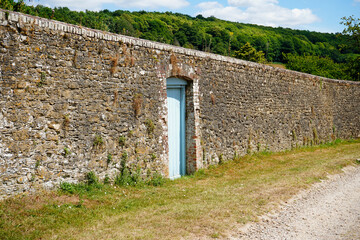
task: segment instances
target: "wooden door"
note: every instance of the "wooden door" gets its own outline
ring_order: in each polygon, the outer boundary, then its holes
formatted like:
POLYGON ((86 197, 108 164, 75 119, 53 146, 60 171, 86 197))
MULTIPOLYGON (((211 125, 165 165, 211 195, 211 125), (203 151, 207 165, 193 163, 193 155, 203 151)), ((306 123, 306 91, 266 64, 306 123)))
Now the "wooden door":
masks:
POLYGON ((178 178, 186 173, 185 145, 185 87, 186 81, 172 78, 167 80, 167 91, 168 113, 168 132, 169 154, 169 175, 170 179, 178 178))

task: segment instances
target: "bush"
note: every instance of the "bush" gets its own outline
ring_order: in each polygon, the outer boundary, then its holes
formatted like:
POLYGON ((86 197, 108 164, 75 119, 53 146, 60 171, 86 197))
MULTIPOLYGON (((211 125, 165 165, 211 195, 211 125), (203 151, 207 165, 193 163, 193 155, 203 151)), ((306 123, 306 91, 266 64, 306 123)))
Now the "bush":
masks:
POLYGON ((132 172, 127 168, 124 168, 123 171, 118 174, 115 179, 115 184, 121 186, 132 186, 141 187, 145 185, 154 186, 160 186, 164 184, 166 180, 165 179, 161 174, 157 173, 156 173, 151 176, 148 176, 145 180, 141 175, 141 169, 137 167, 136 171, 132 172))
POLYGON ((258 51, 253 47, 251 45, 248 41, 246 44, 242 46, 239 50, 234 52, 234 57, 237 58, 249 61, 261 63, 266 63, 266 60, 265 55, 262 51, 258 51))
POLYGON ((115 180, 115 184, 121 186, 140 186, 144 184, 144 181, 141 176, 141 170, 139 167, 135 172, 131 172, 127 167, 124 167, 122 171, 116 176, 115 180))
POLYGON ((98 178, 97 177, 94 172, 91 171, 87 173, 86 176, 86 180, 88 185, 95 185, 99 184, 98 178))
POLYGON ((347 80, 351 79, 347 72, 347 65, 343 63, 336 63, 331 59, 327 57, 312 56, 308 55, 301 56, 294 54, 287 54, 283 56, 287 60, 286 68, 293 70, 329 78, 347 80))
POLYGON ((128 169, 128 168, 125 167, 116 177, 115 180, 115 184, 121 186, 126 186, 133 185, 132 182, 132 180, 130 172, 128 169))
POLYGON ((66 182, 62 182, 61 184, 60 182, 60 190, 64 192, 71 193, 69 194, 74 194, 76 192, 74 184, 66 182))
POLYGON ((104 184, 110 184, 110 178, 106 173, 104 180, 104 184))
POLYGON ((153 176, 149 177, 151 178, 146 181, 147 185, 156 186, 161 186, 165 183, 166 179, 160 174, 156 172, 153 176))
POLYGON ((99 181, 97 177, 94 172, 91 171, 86 174, 86 179, 85 183, 76 183, 78 184, 65 182, 60 183, 60 187, 59 187, 61 191, 66 193, 73 194, 78 194, 80 195, 87 192, 90 192, 96 189, 101 189, 103 186, 99 181))

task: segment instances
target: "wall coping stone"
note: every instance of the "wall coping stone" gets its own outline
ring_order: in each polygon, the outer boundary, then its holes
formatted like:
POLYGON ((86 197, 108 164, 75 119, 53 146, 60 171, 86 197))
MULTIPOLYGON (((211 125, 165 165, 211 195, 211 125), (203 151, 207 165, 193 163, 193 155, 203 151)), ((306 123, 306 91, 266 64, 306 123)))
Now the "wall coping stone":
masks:
POLYGON ((18 26, 23 23, 34 24, 42 28, 48 28, 48 29, 65 33, 70 33, 92 38, 103 40, 126 43, 131 45, 153 49, 172 52, 185 55, 211 59, 255 68, 261 68, 264 70, 273 70, 275 69, 280 72, 293 74, 298 76, 301 78, 308 78, 313 80, 347 84, 360 85, 360 82, 353 81, 332 79, 291 70, 274 67, 267 65, 243 60, 211 53, 171 45, 137 38, 103 31, 89 28, 66 23, 54 20, 47 19, 8 10, 0 9, 0 25, 5 26, 12 22, 18 23, 18 26))

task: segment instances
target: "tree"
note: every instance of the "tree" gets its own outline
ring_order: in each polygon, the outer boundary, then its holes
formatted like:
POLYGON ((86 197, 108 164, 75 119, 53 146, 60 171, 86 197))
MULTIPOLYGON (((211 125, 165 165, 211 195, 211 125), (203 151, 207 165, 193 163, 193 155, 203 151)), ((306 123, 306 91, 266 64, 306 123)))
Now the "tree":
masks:
MULTIPOLYGON (((348 62, 350 67, 356 69, 357 57, 360 53, 359 40, 359 20, 354 17, 342 18, 347 28, 339 37, 332 33, 319 33, 302 30, 295 30, 237 23, 221 20, 214 17, 206 17, 199 15, 195 18, 184 14, 167 12, 163 13, 142 11, 134 12, 119 10, 113 12, 108 10, 96 11, 85 11, 81 12, 73 11, 65 7, 49 8, 41 5, 33 6, 27 3, 35 0, 0 0, 0 8, 18 11, 32 15, 48 18, 73 24, 147 39, 196 49, 208 52, 241 58, 247 60, 259 62, 264 62, 264 53, 267 61, 284 62, 283 53, 290 53, 300 55, 313 55, 330 58, 336 63, 348 62), (247 42, 252 45, 244 46, 247 42), (355 48, 354 39, 357 39, 355 48)), ((349 74, 358 80, 358 74, 356 72, 349 74)))
POLYGON ((261 63, 265 63, 266 61, 265 55, 262 51, 258 51, 253 47, 251 46, 249 42, 248 42, 240 48, 240 50, 234 52, 234 57, 245 60, 250 61, 261 63))
POLYGON ((348 80, 352 78, 349 74, 347 69, 347 65, 343 63, 336 63, 328 57, 323 57, 307 55, 300 56, 296 54, 287 53, 289 54, 284 54, 284 58, 287 62, 286 64, 286 68, 293 70, 307 73, 325 77, 329 78, 338 79, 348 80))
POLYGON ((356 18, 353 16, 349 16, 351 17, 344 17, 340 19, 342 19, 341 24, 345 25, 346 27, 343 31, 342 33, 345 35, 349 35, 351 38, 352 42, 350 47, 355 47, 360 53, 360 18, 356 18))
POLYGON ((13 0, 1 0, 0 3, 0 8, 4 9, 13 10, 13 8, 14 4, 15 4, 13 0))
POLYGON ((351 58, 350 58, 347 63, 347 68, 348 66, 347 73, 348 74, 349 74, 352 80, 356 81, 360 81, 360 56, 355 57, 351 58))
MULTIPOLYGON (((350 41, 347 47, 351 49, 355 49, 359 54, 360 52, 360 18, 356 18, 353 16, 349 16, 351 17, 343 17, 341 23, 347 27, 343 30, 343 34, 346 35, 350 36, 351 42, 350 41)), ((360 55, 358 55, 353 57, 349 57, 347 61, 347 65, 348 67, 347 72, 353 80, 358 81, 360 81, 360 55)))

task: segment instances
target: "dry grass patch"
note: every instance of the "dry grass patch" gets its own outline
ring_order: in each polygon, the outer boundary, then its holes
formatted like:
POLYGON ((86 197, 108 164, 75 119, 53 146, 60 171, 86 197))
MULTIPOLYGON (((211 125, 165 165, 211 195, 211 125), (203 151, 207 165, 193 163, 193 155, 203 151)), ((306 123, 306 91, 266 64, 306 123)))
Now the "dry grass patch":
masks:
POLYGON ((269 63, 266 65, 269 65, 273 67, 278 67, 279 68, 286 69, 286 68, 285 64, 279 63, 269 63))
MULTIPOLYGON (((36 239, 40 238, 47 239, 190 239, 199 238, 204 239, 223 238, 244 224, 250 221, 256 221, 258 216, 276 207, 279 202, 285 201, 302 189, 330 174, 338 173, 346 165, 355 164, 355 159, 360 157, 360 140, 333 145, 293 150, 288 152, 282 153, 246 156, 227 162, 222 165, 199 171, 193 176, 189 176, 173 181, 168 181, 160 187, 124 188, 106 186, 97 192, 82 196, 64 195, 60 193, 52 193, 51 201, 47 201, 46 197, 36 204, 36 210, 27 208, 21 211, 13 205, 15 200, 8 200, 0 203, 0 236, 5 236, 9 239, 17 239, 21 238, 36 239), (77 201, 84 203, 79 205, 77 201)), ((22 197, 20 201, 29 202, 32 197, 22 197)))

